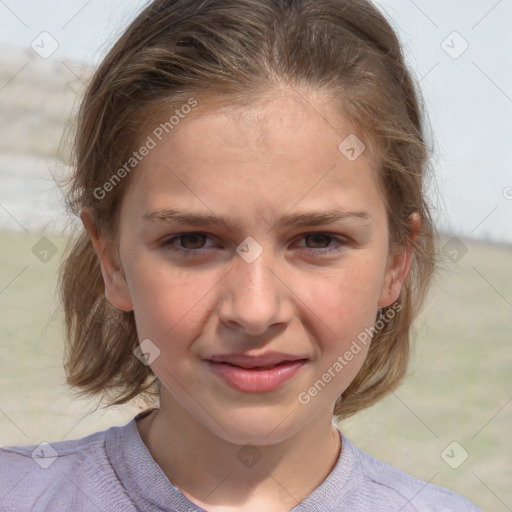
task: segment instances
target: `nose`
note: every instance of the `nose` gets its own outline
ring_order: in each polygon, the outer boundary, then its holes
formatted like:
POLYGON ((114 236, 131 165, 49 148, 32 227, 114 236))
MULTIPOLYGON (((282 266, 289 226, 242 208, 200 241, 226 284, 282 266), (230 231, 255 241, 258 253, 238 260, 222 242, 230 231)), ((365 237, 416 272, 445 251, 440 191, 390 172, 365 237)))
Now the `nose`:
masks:
POLYGON ((254 336, 260 336, 264 334, 271 328, 279 325, 283 327, 291 321, 293 314, 293 307, 289 290, 280 277, 274 259, 263 252, 255 261, 249 263, 242 258, 237 256, 233 268, 225 282, 222 292, 219 310, 219 316, 222 324, 245 335, 254 336))

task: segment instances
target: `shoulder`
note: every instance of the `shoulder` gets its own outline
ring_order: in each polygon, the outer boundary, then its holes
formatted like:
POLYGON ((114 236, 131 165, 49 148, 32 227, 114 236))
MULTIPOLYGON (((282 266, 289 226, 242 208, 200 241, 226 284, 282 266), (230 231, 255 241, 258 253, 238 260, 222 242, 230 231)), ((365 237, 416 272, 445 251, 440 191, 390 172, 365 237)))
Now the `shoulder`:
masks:
POLYGON ((479 508, 462 496, 446 488, 423 481, 396 468, 372 457, 355 446, 343 437, 344 443, 353 453, 357 470, 360 474, 363 492, 372 498, 384 510, 395 510, 394 506, 402 512, 446 512, 450 511, 465 512, 483 512, 479 508))
MULTIPOLYGON (((51 510, 56 512, 73 510, 77 512, 94 509, 101 506, 103 497, 109 492, 120 486, 106 454, 105 447, 106 435, 112 431, 123 427, 114 427, 106 431, 99 432, 77 440, 46 443, 35 445, 0 448, 0 509, 8 511, 41 511, 51 510)), ((128 511, 133 509, 123 508, 128 511)))

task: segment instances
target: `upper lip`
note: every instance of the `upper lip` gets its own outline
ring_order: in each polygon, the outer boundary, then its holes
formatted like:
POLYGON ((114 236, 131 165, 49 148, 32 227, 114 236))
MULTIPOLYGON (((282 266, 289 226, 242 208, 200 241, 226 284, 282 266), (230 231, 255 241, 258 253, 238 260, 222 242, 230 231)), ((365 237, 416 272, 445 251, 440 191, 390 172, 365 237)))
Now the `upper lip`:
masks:
POLYGON ((224 354, 214 355, 208 358, 209 361, 220 363, 226 363, 243 368, 249 369, 254 368, 272 366, 286 362, 289 362, 308 359, 304 356, 273 352, 268 352, 260 355, 249 355, 240 353, 236 354, 224 354))

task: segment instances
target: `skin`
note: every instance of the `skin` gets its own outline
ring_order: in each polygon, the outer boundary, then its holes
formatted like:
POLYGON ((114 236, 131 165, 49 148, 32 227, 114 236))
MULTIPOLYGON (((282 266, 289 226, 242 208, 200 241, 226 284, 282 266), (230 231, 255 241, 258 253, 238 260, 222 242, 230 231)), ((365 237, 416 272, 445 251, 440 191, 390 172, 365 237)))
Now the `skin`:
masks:
POLYGON ((241 107, 214 107, 202 103, 141 161, 122 201, 117 249, 95 231, 88 210, 82 216, 101 260, 107 299, 120 310, 134 311, 140 340, 149 339, 161 350, 151 367, 162 382, 160 409, 138 423, 141 438, 170 481, 192 501, 211 511, 279 511, 291 509, 318 487, 335 465, 342 447, 332 420, 334 402, 359 371, 369 346, 364 347, 306 406, 297 399, 299 393, 309 389, 350 345, 357 335, 374 324, 378 308, 391 305, 397 298, 410 266, 410 254, 405 248, 390 256, 386 208, 376 180, 377 160, 368 148, 354 161, 349 161, 337 147, 352 132, 348 123, 321 96, 310 94, 307 100, 290 90, 283 90, 262 102, 241 107), (302 356, 308 360, 292 378, 271 392, 249 393, 232 389, 211 372, 204 359, 216 354, 239 353, 258 355, 270 350, 302 356), (339 210, 365 213, 323 225, 283 226, 283 215, 339 210), (224 223, 216 225, 178 223, 143 216, 166 208, 223 217, 224 223), (250 264, 237 254, 236 247, 249 235, 262 247, 262 253, 250 264), (253 467, 246 467, 236 455, 245 444, 254 444, 261 458, 253 467), (189 232, 205 233, 204 238, 171 238, 189 232), (175 250, 184 247, 190 250, 186 256, 175 250), (204 245, 202 255, 189 254, 204 245), (326 233, 330 236, 307 237, 312 233, 326 233))

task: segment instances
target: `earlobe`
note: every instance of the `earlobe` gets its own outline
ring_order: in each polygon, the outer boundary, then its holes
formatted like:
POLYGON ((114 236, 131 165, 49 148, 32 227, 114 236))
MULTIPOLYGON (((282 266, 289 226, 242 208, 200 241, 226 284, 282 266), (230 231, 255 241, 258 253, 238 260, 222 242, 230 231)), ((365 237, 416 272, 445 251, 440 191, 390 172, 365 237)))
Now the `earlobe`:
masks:
POLYGON ((390 266, 387 270, 380 298, 378 304, 378 308, 390 306, 397 300, 400 294, 403 285, 409 272, 411 263, 412 253, 409 249, 403 248, 400 252, 394 256, 390 266))
POLYGON ((383 286, 378 304, 378 307, 387 307, 394 303, 398 298, 409 273, 411 266, 413 255, 413 244, 411 242, 416 240, 419 234, 420 226, 420 219, 419 214, 415 213, 410 216, 411 236, 410 240, 405 242, 392 257, 386 273, 383 286))
POLYGON ((123 311, 133 311, 133 306, 125 274, 119 262, 112 244, 102 236, 95 222, 91 211, 87 208, 83 208, 81 212, 81 219, 91 239, 92 243, 100 261, 102 275, 105 285, 105 295, 108 301, 115 307, 123 311))

